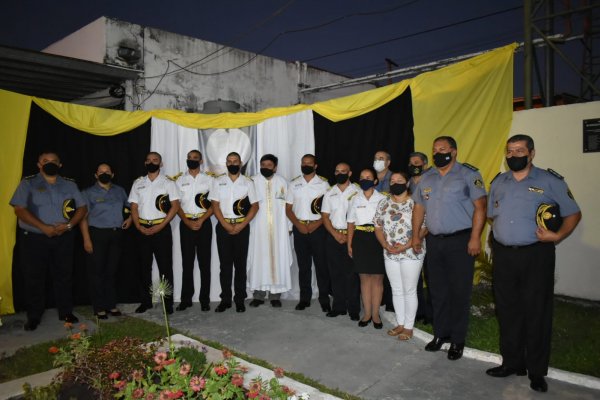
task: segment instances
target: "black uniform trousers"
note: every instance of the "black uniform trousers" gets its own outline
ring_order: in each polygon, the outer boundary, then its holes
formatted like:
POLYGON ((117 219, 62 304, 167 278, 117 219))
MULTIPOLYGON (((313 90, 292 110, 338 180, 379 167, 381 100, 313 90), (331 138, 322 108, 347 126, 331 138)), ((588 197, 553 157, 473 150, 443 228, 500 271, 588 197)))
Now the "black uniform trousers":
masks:
POLYGON ((217 245, 220 262, 220 270, 221 302, 225 304, 232 304, 232 279, 233 277, 234 293, 233 299, 236 304, 243 304, 247 296, 247 260, 250 228, 249 224, 240 232, 236 235, 230 235, 219 222, 216 227, 217 245), (232 275, 235 267, 235 276, 232 275))
POLYGON ((331 285, 325 248, 326 234, 325 228, 322 225, 310 234, 303 234, 298 231, 296 227, 293 228, 294 240, 294 245, 296 253, 299 271, 300 302, 310 302, 312 297, 312 264, 314 260, 318 288, 319 292, 319 301, 321 305, 330 305, 329 294, 331 294, 331 285))
POLYGON ((200 230, 195 231, 186 226, 182 221, 179 225, 182 260, 182 280, 181 303, 191 303, 194 292, 194 280, 193 276, 194 268, 194 260, 197 258, 200 271, 200 291, 199 300, 202 305, 208 305, 210 301, 211 269, 211 257, 212 225, 209 218, 203 224, 200 230))
MULTIPOLYGON (((172 256, 172 234, 170 224, 156 234, 149 236, 138 233, 138 242, 140 258, 140 267, 141 301, 142 305, 152 306, 151 286, 152 288, 152 267, 153 255, 156 260, 160 279, 165 279, 172 287, 173 283, 172 256)), ((173 295, 165 296, 165 305, 172 308, 173 300, 173 295)))
POLYGON ((93 246, 93 253, 87 255, 87 268, 92 304, 94 312, 107 311, 116 308, 116 299, 115 276, 119 264, 121 253, 123 236, 123 232, 121 228, 98 228, 90 226, 89 231, 90 236, 93 246))
POLYGON ((417 284, 417 294, 418 304, 417 315, 417 319, 423 318, 427 321, 431 322, 433 319, 433 312, 432 307, 431 296, 429 292, 429 281, 427 263, 427 254, 424 259, 422 270, 417 284))
POLYGON ((555 247, 553 243, 538 243, 524 247, 507 247, 493 240, 492 244, 493 256, 493 283, 497 314, 500 330, 500 351, 503 358, 503 365, 517 369, 526 367, 530 376, 543 376, 547 374, 551 347, 555 263, 555 247))
POLYGON ((474 258, 468 254, 467 248, 470 237, 470 229, 454 235, 427 235, 427 250, 430 290, 433 309, 433 327, 434 335, 441 338, 449 337, 452 343, 460 344, 465 342, 468 328, 474 269, 474 258))
POLYGON ((326 245, 326 252, 331 282, 331 286, 333 298, 332 310, 338 312, 360 313, 360 283, 358 275, 354 271, 352 260, 348 255, 347 244, 339 244, 332 235, 327 234, 326 245))
POLYGON ((55 300, 59 315, 61 317, 72 312, 72 280, 74 245, 74 236, 72 232, 68 231, 59 236, 50 238, 43 234, 34 233, 19 229, 20 241, 20 254, 25 280, 26 304, 28 320, 40 320, 45 309, 46 277, 49 270, 52 277, 55 300))

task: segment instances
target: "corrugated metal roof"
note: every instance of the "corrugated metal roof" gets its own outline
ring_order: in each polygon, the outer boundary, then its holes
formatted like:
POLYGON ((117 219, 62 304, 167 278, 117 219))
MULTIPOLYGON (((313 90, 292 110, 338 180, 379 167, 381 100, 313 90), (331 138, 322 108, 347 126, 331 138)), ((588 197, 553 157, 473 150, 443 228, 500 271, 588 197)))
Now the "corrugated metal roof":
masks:
POLYGON ((83 60, 22 49, 0 46, 0 88, 18 93, 67 102, 104 90, 116 85, 120 85, 125 81, 136 78, 140 72, 119 67, 105 65, 83 60))

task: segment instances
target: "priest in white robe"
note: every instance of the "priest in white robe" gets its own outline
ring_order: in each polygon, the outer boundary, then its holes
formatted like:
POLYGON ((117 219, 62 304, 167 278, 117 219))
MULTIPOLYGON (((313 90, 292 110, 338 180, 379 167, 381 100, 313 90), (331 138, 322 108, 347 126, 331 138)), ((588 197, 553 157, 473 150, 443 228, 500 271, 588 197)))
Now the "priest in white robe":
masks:
POLYGON ((251 223, 248 260, 248 274, 249 287, 253 292, 253 299, 249 305, 254 308, 262 305, 268 298, 273 307, 281 307, 280 295, 292 289, 291 270, 293 259, 289 237, 289 221, 286 215, 286 199, 288 188, 288 183, 284 178, 276 174, 278 158, 271 154, 265 154, 260 161, 260 174, 253 177, 256 193, 259 200, 259 211, 251 223))

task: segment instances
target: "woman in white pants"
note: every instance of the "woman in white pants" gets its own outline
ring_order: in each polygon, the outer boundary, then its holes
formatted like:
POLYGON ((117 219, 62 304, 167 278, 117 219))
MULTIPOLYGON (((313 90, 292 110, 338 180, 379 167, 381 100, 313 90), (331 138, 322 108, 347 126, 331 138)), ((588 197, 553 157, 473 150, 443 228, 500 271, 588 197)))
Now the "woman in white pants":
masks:
MULTIPOLYGON (((420 254, 415 254, 411 247, 413 231, 411 223, 414 203, 408 194, 407 189, 408 177, 403 172, 392 173, 390 180, 390 197, 379 203, 374 219, 375 233, 378 240, 383 248, 385 267, 392 290, 392 297, 396 315, 397 326, 387 332, 391 336, 398 336, 398 340, 409 340, 413 335, 413 329, 418 303, 416 290, 425 254, 424 249, 420 254)), ((422 237, 427 233, 424 225, 415 233, 422 237)))

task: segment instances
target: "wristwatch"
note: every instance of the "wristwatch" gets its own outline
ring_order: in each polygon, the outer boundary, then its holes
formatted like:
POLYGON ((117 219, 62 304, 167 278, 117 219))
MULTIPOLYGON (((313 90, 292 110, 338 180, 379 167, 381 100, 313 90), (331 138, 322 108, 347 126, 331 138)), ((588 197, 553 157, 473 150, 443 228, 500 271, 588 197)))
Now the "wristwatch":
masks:
POLYGON ((72 226, 71 223, 69 223, 67 224, 67 228, 70 232, 72 230, 72 226))

